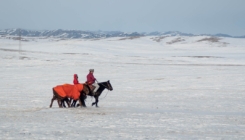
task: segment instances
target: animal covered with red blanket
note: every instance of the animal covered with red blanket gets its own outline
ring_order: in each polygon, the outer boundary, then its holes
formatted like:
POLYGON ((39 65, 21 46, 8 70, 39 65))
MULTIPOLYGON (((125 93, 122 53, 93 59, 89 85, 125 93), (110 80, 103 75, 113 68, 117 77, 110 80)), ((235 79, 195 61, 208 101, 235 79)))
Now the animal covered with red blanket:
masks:
POLYGON ((57 86, 53 88, 53 99, 52 97, 50 106, 51 108, 54 100, 55 100, 59 101, 58 102, 59 107, 62 107, 61 103, 63 102, 61 101, 66 101, 68 105, 68 107, 70 107, 70 103, 68 99, 67 101, 68 98, 75 100, 79 100, 80 105, 81 103, 81 99, 79 98, 84 87, 83 84, 74 84, 76 85, 68 84, 64 84, 62 85, 57 85, 57 86))

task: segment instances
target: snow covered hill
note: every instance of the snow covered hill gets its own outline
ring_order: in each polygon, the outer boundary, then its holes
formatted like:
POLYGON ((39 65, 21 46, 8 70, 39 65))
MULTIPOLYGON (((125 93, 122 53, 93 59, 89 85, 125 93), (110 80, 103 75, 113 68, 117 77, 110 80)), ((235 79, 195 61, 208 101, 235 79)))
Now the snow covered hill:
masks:
POLYGON ((140 33, 134 32, 130 33, 126 33, 118 31, 90 31, 72 30, 64 30, 60 29, 56 30, 49 30, 37 31, 33 30, 17 29, 7 29, 3 30, 0 30, 0 35, 5 36, 18 36, 21 34, 22 36, 29 37, 47 37, 66 38, 82 38, 86 39, 97 38, 102 38, 117 37, 136 36, 141 36, 145 35, 140 33))
POLYGON ((2 35, 0 39, 0 124, 0 139, 124 139, 245 139, 245 133, 245 45, 245 39, 239 38, 204 36, 168 36, 162 35, 158 36, 130 36, 103 38, 93 38, 87 39, 81 38, 73 39, 50 37, 23 37, 20 43, 18 36, 2 35), (99 100, 99 108, 90 107, 94 99, 88 97, 86 101, 88 108, 58 108, 57 102, 53 103, 53 108, 49 108, 52 95, 52 87, 65 83, 72 83, 74 73, 78 74, 80 82, 84 82, 90 68, 95 68, 95 77, 101 82, 110 80, 114 90, 112 92, 104 91, 99 100))
POLYGON ((0 30, 0 36, 4 37, 5 36, 19 36, 21 33, 21 36, 28 37, 50 37, 70 39, 75 39, 73 38, 80 39, 90 39, 101 38, 122 37, 132 37, 151 36, 198 36, 206 36, 221 37, 240 38, 245 38, 245 36, 232 36, 225 34, 213 34, 215 35, 206 34, 196 35, 188 33, 184 33, 176 31, 160 32, 153 32, 147 33, 143 32, 143 33, 134 32, 126 33, 128 32, 114 31, 91 31, 71 30, 64 30, 60 29, 56 30, 46 30, 40 31, 36 30, 16 29, 6 29, 4 30, 0 30))

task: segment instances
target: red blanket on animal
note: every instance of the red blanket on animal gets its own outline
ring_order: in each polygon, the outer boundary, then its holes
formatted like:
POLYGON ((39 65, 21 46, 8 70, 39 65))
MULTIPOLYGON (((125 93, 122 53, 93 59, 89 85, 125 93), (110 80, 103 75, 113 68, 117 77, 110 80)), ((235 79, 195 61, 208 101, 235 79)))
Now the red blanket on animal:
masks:
POLYGON ((58 96, 71 98, 75 100, 76 100, 80 97, 80 93, 83 89, 83 84, 77 84, 73 85, 69 84, 66 84, 62 85, 56 85, 58 86, 54 87, 54 90, 60 95, 58 96))

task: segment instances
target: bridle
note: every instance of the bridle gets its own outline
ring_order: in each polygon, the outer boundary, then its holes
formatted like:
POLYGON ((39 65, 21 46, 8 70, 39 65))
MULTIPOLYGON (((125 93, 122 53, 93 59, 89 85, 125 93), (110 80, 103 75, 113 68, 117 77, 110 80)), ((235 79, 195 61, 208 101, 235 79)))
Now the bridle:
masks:
POLYGON ((110 86, 109 81, 105 82, 107 83, 107 86, 103 85, 105 84, 100 83, 96 80, 98 84, 102 85, 104 87, 108 90, 106 94, 103 98, 99 98, 102 99, 104 99, 107 95, 110 90, 111 88, 112 90, 111 84, 110 86))
POLYGON ((107 80, 106 84, 107 82, 107 86, 103 85, 105 84, 99 83, 100 84, 105 87, 105 88, 109 90, 110 89, 112 89, 107 80))

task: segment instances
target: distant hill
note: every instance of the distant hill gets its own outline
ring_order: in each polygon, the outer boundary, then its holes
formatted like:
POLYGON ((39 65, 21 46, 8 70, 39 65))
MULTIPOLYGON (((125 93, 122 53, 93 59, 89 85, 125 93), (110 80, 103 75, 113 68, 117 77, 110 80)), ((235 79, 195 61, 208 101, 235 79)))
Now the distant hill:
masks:
MULTIPOLYGON (((82 38, 87 39, 96 38, 100 38, 119 37, 123 37, 142 36, 195 36, 197 35, 186 33, 178 32, 178 31, 158 32, 143 33, 133 32, 129 33, 118 31, 91 31, 71 30, 64 30, 60 29, 56 30, 46 30, 40 31, 36 30, 14 29, 6 29, 4 30, 0 30, 0 35, 3 36, 19 36, 20 30, 21 32, 21 36, 32 37, 47 37, 66 38, 82 38)), ((200 34, 202 35, 211 36, 222 37, 241 38, 245 38, 245 36, 232 36, 225 34, 217 34, 213 35, 209 34, 200 34)))

